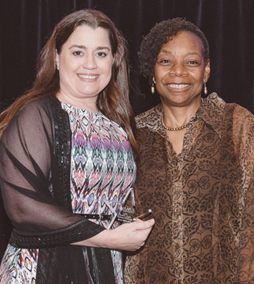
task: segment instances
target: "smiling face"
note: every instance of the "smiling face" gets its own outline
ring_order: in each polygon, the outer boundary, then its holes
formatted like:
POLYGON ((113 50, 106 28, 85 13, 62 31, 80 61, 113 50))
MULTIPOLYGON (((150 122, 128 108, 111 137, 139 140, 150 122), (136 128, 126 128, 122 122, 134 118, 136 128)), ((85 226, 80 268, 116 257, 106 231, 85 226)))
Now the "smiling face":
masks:
POLYGON ((86 25, 78 26, 63 45, 60 54, 56 54, 56 63, 59 67, 60 89, 58 96, 59 99, 74 106, 90 109, 89 108, 93 109, 96 103, 98 94, 107 86, 111 78, 113 59, 109 37, 107 30, 100 27, 94 29, 86 25))
POLYGON ((203 56, 203 46, 201 41, 198 36, 192 33, 183 31, 179 33, 166 43, 162 47, 157 57, 157 58, 154 70, 154 77, 156 84, 156 88, 161 98, 163 104, 177 106, 184 106, 199 100, 204 82, 207 82, 210 72, 210 62, 205 63, 203 56))

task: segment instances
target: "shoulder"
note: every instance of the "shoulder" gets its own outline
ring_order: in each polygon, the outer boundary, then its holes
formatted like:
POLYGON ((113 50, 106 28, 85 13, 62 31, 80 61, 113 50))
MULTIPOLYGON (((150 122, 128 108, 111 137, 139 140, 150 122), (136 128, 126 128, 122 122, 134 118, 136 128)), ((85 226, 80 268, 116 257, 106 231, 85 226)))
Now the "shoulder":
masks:
POLYGON ((158 125, 162 115, 162 108, 161 104, 158 104, 158 105, 142 113, 141 113, 135 117, 136 124, 137 128, 145 128, 143 127, 153 128, 158 125))
MULTIPOLYGON (((228 103, 225 109, 232 109, 232 116, 234 131, 236 134, 237 132, 239 136, 243 138, 243 136, 248 137, 254 137, 254 116, 250 111, 243 107, 237 104, 232 103, 228 103)), ((231 111, 229 111, 225 117, 230 116, 231 118, 231 111)))
POLYGON ((57 116, 60 112, 65 113, 67 113, 62 109, 60 101, 53 95, 50 96, 37 99, 35 99, 29 102, 19 111, 14 119, 18 119, 19 120, 23 118, 28 119, 32 122, 31 119, 33 118, 36 120, 34 121, 39 120, 43 121, 45 120, 52 119, 53 113, 57 113, 54 115, 57 116))
POLYGON ((254 115, 248 110, 240 105, 236 103, 228 103, 226 102, 220 97, 215 93, 211 93, 205 100, 204 98, 205 103, 204 105, 207 109, 211 110, 215 109, 218 113, 220 110, 221 114, 234 113, 234 115, 241 116, 249 116, 254 117, 254 115))
POLYGON ((27 118, 32 117, 35 115, 37 118, 40 113, 47 113, 48 111, 48 107, 46 98, 39 98, 41 99, 36 99, 29 102, 17 113, 16 118, 19 119, 23 118, 23 117, 27 118))
POLYGON ((238 104, 234 103, 226 103, 225 110, 230 109, 232 109, 234 113, 235 118, 243 117, 247 117, 254 118, 254 114, 252 113, 248 110, 242 106, 238 104))
POLYGON ((232 120, 234 124, 243 125, 246 127, 252 127, 254 123, 254 114, 247 109, 240 105, 236 103, 225 103, 224 110, 224 119, 231 120, 232 120), (249 125, 247 125, 245 124, 249 123, 249 125))
POLYGON ((241 141, 249 140, 253 140, 254 138, 254 115, 248 110, 242 106, 236 103, 225 103, 223 110, 224 131, 226 133, 228 129, 232 129, 234 139, 241 141))
POLYGON ((239 129, 247 121, 245 120, 249 118, 251 126, 253 123, 254 115, 249 111, 245 108, 235 103, 227 103, 220 97, 216 93, 212 93, 206 98, 202 100, 201 106, 197 113, 205 122, 209 124, 219 133, 221 133, 233 125, 237 124, 239 129))
POLYGON ((15 132, 23 133, 27 133, 32 132, 37 133, 41 131, 50 131, 52 122, 52 118, 50 113, 50 109, 48 101, 48 98, 39 98, 41 99, 36 99, 29 102, 23 107, 19 110, 6 129, 3 135, 14 135, 15 132))

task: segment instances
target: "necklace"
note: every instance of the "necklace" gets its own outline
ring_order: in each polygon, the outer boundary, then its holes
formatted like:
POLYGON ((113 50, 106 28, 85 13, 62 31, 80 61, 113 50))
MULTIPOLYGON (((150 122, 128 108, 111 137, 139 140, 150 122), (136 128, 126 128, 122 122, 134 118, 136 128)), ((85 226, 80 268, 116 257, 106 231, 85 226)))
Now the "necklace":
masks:
POLYGON ((166 130, 171 131, 179 131, 186 128, 187 127, 189 123, 186 124, 179 127, 174 128, 168 127, 164 124, 163 117, 162 115, 161 123, 162 121, 162 125, 166 130))

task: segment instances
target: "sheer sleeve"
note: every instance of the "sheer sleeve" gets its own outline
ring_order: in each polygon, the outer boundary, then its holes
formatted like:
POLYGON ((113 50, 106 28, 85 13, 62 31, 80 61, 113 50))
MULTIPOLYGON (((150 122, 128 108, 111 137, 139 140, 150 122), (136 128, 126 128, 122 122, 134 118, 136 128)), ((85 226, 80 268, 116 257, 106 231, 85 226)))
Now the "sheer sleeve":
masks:
POLYGON ((49 247, 68 244, 89 238, 95 235, 103 230, 103 228, 85 219, 81 216, 70 212, 58 204, 53 196, 51 177, 52 154, 53 152, 52 142, 53 136, 49 112, 46 106, 39 101, 34 101, 21 110, 9 126, 4 133, 0 143, 0 183, 5 209, 13 224, 14 230, 12 234, 14 245, 21 247, 49 247))

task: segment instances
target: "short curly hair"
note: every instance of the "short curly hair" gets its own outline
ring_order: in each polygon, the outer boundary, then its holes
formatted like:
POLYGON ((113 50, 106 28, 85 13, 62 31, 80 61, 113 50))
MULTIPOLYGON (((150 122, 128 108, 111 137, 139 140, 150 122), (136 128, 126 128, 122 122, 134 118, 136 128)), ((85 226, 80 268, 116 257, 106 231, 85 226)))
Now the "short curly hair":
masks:
POLYGON ((143 39, 141 43, 140 50, 138 54, 141 74, 148 79, 149 84, 153 83, 152 82, 152 78, 154 74, 154 68, 156 61, 158 55, 161 49, 161 47, 180 32, 185 31, 191 32, 199 37, 203 44, 203 55, 205 63, 210 58, 209 53, 209 45, 206 37, 204 34, 197 26, 183 18, 174 18, 172 19, 166 20, 156 24, 150 31, 143 39))

